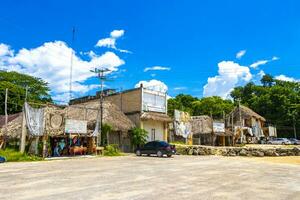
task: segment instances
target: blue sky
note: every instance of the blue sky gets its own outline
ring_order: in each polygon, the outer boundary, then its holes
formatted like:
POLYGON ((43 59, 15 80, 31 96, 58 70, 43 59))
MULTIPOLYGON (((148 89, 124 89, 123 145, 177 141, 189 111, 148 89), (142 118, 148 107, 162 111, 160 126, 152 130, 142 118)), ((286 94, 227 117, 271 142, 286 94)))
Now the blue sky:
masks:
POLYGON ((138 0, 126 1, 53 1, 9 1, 1 2, 0 19, 0 69, 15 70, 40 77, 49 82, 53 95, 58 100, 67 100, 68 83, 71 48, 75 50, 74 69, 73 97, 89 94, 94 94, 97 89, 97 80, 91 77, 89 71, 93 66, 101 64, 115 71, 110 75, 115 81, 107 83, 107 87, 129 89, 133 87, 140 81, 147 81, 143 84, 156 89, 165 90, 167 85, 169 95, 174 96, 179 93, 186 93, 200 97, 204 96, 219 95, 226 98, 233 87, 252 81, 257 82, 262 74, 269 73, 281 79, 296 81, 300 80, 300 2, 295 0, 277 1, 254 1, 212 1, 183 0, 147 1, 138 0), (71 32, 74 25, 76 29, 75 42, 71 43, 71 32))

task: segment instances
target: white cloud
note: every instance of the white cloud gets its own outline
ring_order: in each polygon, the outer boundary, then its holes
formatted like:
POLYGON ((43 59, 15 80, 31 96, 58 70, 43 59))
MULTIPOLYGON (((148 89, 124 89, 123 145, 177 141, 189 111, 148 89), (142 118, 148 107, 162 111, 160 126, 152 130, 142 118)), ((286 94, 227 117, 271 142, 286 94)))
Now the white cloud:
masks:
POLYGON ((165 93, 166 91, 167 93, 168 88, 166 84, 161 81, 153 79, 149 81, 140 81, 135 85, 135 89, 136 88, 140 87, 141 84, 143 84, 143 87, 149 89, 165 93))
POLYGON ((103 38, 105 39, 101 39, 97 42, 96 46, 100 47, 104 47, 116 49, 115 43, 116 45, 116 39, 114 38, 103 38))
POLYGON ((264 65, 272 61, 280 60, 279 59, 279 57, 273 56, 272 59, 268 60, 259 60, 250 65, 250 67, 255 69, 256 68, 261 65, 264 65))
POLYGON ((218 75, 213 77, 209 77, 207 81, 207 83, 203 88, 203 96, 220 96, 223 98, 228 98, 230 94, 234 87, 241 83, 250 81, 252 77, 252 75, 249 68, 245 66, 240 66, 239 64, 232 61, 223 61, 219 63, 218 64, 218 75))
POLYGON ((144 72, 151 71, 168 71, 172 69, 168 67, 158 66, 154 66, 152 67, 148 67, 144 69, 144 72))
POLYGON ((292 77, 289 77, 285 75, 281 74, 282 75, 275 76, 275 80, 276 79, 284 81, 295 82, 300 82, 300 79, 296 79, 292 77))
POLYGON ((260 73, 259 71, 258 75, 261 79, 265 74, 266 73, 262 70, 260 70, 260 73))
MULTIPOLYGON (((48 82, 55 100, 67 95, 68 94, 69 88, 70 60, 72 52, 74 53, 73 58, 73 74, 72 89, 74 96, 82 94, 96 87, 95 85, 87 85, 83 83, 88 79, 95 75, 88 70, 94 69, 96 67, 104 67, 109 69, 112 71, 117 71, 119 66, 123 65, 125 62, 112 52, 107 52, 101 55, 97 55, 94 53, 90 53, 91 57, 88 61, 82 59, 75 54, 74 50, 69 47, 62 41, 57 41, 53 42, 48 42, 36 48, 30 49, 21 49, 17 54, 9 56, 8 60, 5 56, 0 56, 0 61, 6 59, 5 65, 0 65, 0 69, 11 71, 16 71, 38 77, 48 82)), ((69 98, 64 98, 65 102, 69 98)))
POLYGON ((111 32, 110 35, 112 38, 118 38, 124 35, 124 30, 115 30, 111 32))
POLYGON ((0 46, 0 55, 1 57, 6 56, 12 56, 13 55, 13 51, 9 48, 11 47, 5 44, 1 43, 0 46))
POLYGON ((261 65, 263 65, 269 62, 269 60, 260 60, 258 61, 257 61, 250 65, 251 68, 256 68, 261 65))
POLYGON ((117 48, 116 45, 116 40, 124 35, 125 31, 123 30, 115 30, 110 33, 110 37, 109 38, 105 38, 101 39, 97 42, 96 47, 104 47, 114 49, 120 51, 118 52, 127 53, 131 53, 130 51, 122 49, 117 48))
POLYGON ((176 91, 181 90, 186 90, 188 88, 186 87, 175 87, 174 90, 178 90, 176 91))
POLYGON ((240 59, 245 55, 246 51, 247 50, 243 50, 239 51, 236 55, 236 58, 239 59, 240 59))

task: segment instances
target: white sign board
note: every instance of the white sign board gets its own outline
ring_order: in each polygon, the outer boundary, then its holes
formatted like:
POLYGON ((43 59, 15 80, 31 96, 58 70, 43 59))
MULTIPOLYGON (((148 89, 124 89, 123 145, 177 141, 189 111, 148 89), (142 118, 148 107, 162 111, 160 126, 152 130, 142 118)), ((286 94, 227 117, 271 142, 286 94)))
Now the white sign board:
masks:
POLYGON ((213 131, 219 133, 224 133, 225 131, 225 124, 221 122, 213 122, 213 131))
POLYGON ((87 121, 79 120, 66 119, 65 126, 65 132, 68 133, 69 133, 86 134, 87 132, 87 121))

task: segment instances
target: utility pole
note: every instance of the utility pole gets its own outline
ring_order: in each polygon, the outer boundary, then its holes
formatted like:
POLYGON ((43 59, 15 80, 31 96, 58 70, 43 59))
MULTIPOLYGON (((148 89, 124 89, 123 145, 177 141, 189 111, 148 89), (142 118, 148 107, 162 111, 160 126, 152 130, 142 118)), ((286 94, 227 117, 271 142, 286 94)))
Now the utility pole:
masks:
POLYGON ((294 134, 294 138, 297 139, 297 136, 295 122, 295 114, 294 112, 293 119, 293 126, 294 134))
POLYGON ((300 108, 300 104, 292 104, 292 106, 291 107, 296 110, 292 111, 293 120, 293 124, 294 138, 298 139, 297 138, 296 125, 296 121, 295 117, 297 113, 297 108, 300 108))
MULTIPOLYGON (((74 51, 75 50, 71 49, 71 54, 70 69, 70 73, 69 77, 70 75, 69 79, 70 83, 69 81, 69 103, 72 98, 72 80, 73 72, 72 74, 73 68, 73 59, 74 51)), ((71 47, 73 47, 75 36, 75 27, 73 27, 72 32, 72 40, 71 47)))
POLYGON ((123 111, 123 100, 122 95, 123 89, 121 86, 120 91, 120 110, 123 111))
POLYGON ((26 86, 25 93, 25 102, 27 102, 28 96, 28 86, 26 86))
POLYGON ((240 105, 241 99, 239 99, 241 98, 237 99, 238 103, 239 117, 239 123, 240 127, 242 127, 242 123, 241 114, 241 103, 240 105))
POLYGON ((5 132, 6 136, 8 131, 7 127, 8 119, 7 106, 8 92, 8 88, 6 88, 5 93, 5 130, 6 134, 5 132))
POLYGON ((100 131, 98 132, 97 141, 97 146, 101 146, 101 136, 102 132, 103 118, 103 95, 104 81, 107 81, 107 79, 105 75, 105 71, 106 72, 112 71, 106 68, 102 68, 102 69, 95 68, 94 70, 89 70, 92 72, 96 74, 100 81, 100 86, 101 90, 100 97, 100 131))
POLYGON ((241 99, 239 98, 236 100, 238 101, 238 105, 239 117, 239 122, 241 134, 241 144, 243 141, 243 135, 242 124, 241 109, 241 103, 240 105, 241 99))
POLYGON ((7 128, 8 120, 7 105, 8 92, 8 88, 6 88, 5 93, 5 132, 3 138, 3 139, 2 143, 0 138, 0 149, 3 149, 1 148, 5 149, 6 145, 6 140, 8 133, 8 126, 7 128))

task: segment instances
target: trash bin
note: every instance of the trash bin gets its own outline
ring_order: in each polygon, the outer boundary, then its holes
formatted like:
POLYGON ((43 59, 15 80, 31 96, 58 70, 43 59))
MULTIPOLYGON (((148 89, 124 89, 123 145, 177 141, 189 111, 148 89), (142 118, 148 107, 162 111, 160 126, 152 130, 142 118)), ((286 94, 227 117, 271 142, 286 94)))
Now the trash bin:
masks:
POLYGON ((0 156, 0 163, 4 163, 6 160, 4 157, 0 156))

